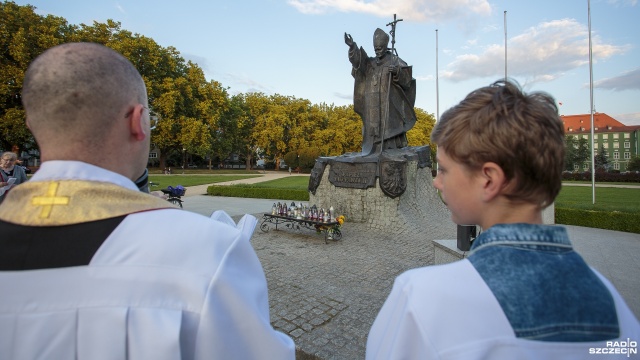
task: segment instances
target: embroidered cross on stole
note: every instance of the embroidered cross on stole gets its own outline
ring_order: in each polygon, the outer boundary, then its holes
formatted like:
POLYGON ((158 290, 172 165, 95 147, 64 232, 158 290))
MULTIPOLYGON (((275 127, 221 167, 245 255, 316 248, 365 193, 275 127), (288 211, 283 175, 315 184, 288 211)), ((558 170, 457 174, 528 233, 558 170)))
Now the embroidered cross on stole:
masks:
POLYGON ((148 210, 176 207, 164 200, 148 194, 128 189, 109 183, 74 180, 62 180, 60 181, 29 181, 19 185, 11 190, 0 207, 0 219, 12 223, 29 226, 55 226, 75 224, 105 219, 148 210))

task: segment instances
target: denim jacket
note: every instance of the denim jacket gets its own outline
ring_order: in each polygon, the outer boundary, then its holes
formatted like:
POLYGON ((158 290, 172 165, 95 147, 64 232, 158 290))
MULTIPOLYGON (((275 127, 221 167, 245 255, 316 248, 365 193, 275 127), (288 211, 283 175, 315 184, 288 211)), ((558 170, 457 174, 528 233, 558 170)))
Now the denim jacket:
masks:
POLYGON ((518 338, 555 342, 579 342, 600 341, 617 338, 620 332, 614 300, 608 289, 580 256, 573 250, 565 228, 557 226, 521 224, 500 224, 492 226, 477 237, 473 244, 468 258, 495 296, 518 338))

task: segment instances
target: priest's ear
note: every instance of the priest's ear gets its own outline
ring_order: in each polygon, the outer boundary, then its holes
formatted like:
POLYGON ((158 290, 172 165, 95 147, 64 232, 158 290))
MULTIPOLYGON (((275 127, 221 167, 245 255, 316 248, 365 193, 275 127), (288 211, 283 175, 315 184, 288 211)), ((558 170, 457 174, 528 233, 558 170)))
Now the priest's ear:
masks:
POLYGON ((135 105, 128 118, 129 120, 129 127, 131 135, 135 140, 140 141, 144 140, 147 136, 146 131, 144 112, 147 109, 141 104, 135 105))

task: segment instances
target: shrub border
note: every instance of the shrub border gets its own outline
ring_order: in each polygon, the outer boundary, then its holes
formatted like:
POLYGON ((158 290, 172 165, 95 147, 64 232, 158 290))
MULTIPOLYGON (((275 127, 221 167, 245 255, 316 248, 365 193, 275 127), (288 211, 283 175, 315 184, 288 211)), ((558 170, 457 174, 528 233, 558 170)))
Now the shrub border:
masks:
POLYGON ((293 189, 266 188, 254 187, 219 186, 212 185, 207 188, 207 195, 220 196, 250 198, 271 199, 280 200, 309 201, 309 194, 307 190, 293 189))
POLYGON ((555 222, 558 224, 571 225, 594 228, 634 233, 640 233, 640 214, 619 212, 617 211, 610 212, 564 208, 555 208, 555 222))

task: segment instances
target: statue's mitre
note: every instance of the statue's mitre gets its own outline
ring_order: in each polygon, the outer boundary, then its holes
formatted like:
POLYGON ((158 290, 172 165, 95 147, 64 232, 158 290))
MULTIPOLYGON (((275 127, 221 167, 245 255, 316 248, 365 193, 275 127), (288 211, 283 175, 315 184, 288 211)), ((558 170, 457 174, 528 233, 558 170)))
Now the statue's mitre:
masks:
POLYGON ((374 33, 373 40, 374 44, 380 44, 384 45, 388 44, 389 40, 389 36, 386 32, 379 28, 377 28, 374 33))

